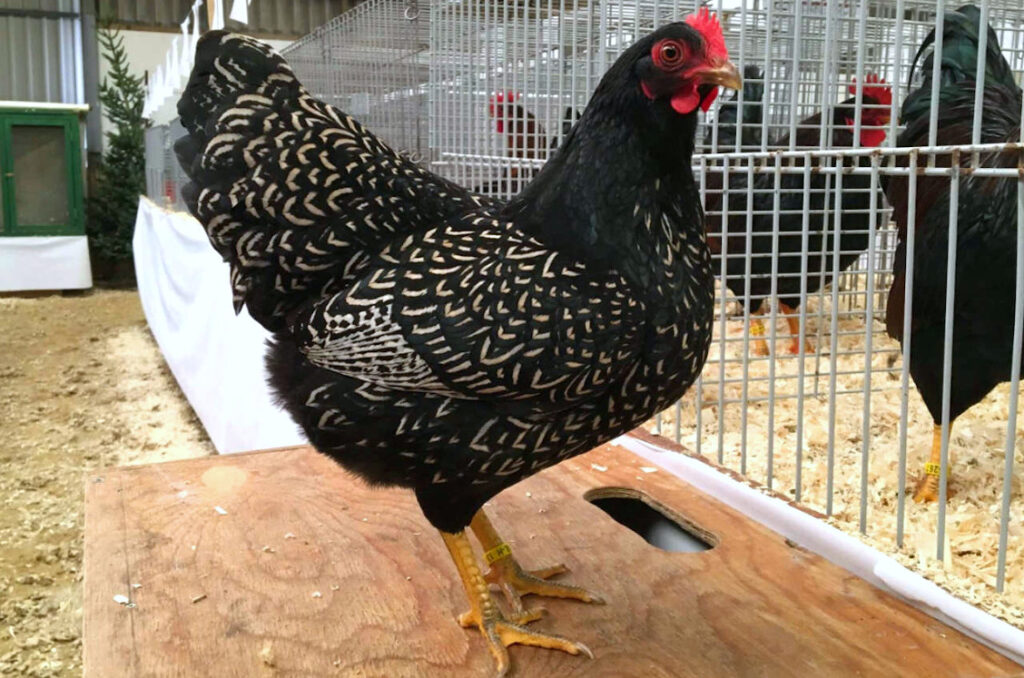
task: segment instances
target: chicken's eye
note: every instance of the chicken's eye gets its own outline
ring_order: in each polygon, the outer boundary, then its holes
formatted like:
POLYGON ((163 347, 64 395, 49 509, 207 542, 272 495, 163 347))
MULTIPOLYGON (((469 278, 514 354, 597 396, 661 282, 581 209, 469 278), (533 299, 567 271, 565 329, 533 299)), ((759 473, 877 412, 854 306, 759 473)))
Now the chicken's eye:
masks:
POLYGON ((685 56, 685 50, 682 45, 675 41, 668 40, 661 43, 654 51, 653 57, 656 66, 663 69, 673 69, 678 67, 683 63, 685 56))

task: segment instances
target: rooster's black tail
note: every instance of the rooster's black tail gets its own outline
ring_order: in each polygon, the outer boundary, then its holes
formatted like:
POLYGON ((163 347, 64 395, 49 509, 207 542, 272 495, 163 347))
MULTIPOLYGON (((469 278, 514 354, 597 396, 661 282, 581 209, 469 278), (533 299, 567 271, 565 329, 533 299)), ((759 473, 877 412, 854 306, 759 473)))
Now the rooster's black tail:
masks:
MULTIPOLYGON (((943 18, 943 45, 940 68, 940 87, 975 81, 979 55, 980 37, 984 29, 988 34, 986 52, 984 56, 984 87, 996 85, 1012 89, 1017 88, 1012 69, 1002 54, 997 34, 990 25, 982 26, 980 9, 973 5, 965 5, 954 11, 946 12, 943 18)), ((901 120, 905 125, 911 125, 920 118, 927 118, 932 106, 931 97, 935 34, 934 28, 926 37, 920 46, 911 69, 911 79, 919 81, 917 87, 909 86, 910 92, 902 105, 901 120)), ((940 104, 943 93, 940 89, 940 104)))

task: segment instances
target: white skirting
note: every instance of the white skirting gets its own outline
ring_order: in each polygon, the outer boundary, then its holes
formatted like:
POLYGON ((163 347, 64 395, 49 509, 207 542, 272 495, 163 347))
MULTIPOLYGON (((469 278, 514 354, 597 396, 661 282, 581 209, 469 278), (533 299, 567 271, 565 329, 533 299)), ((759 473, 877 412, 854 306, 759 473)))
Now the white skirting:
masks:
POLYGON ((141 196, 133 241, 138 292, 149 325, 173 374, 220 454, 301 444, 306 441, 289 416, 274 403, 266 381, 264 355, 269 334, 244 311, 236 317, 232 306, 228 266, 211 247, 202 226, 188 214, 167 211, 141 196))
POLYGON ((0 292, 77 289, 86 289, 92 287, 92 281, 87 236, 41 236, 37 237, 0 237, 0 292))

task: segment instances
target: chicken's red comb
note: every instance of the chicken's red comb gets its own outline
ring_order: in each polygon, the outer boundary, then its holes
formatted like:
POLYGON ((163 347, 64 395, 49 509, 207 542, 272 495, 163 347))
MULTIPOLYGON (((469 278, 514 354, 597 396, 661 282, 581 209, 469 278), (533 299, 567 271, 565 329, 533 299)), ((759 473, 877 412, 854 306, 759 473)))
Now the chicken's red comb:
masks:
POLYGON ((491 117, 503 117, 503 109, 499 106, 507 100, 510 104, 514 102, 516 98, 516 94, 510 90, 506 92, 498 92, 490 98, 489 109, 491 117))
POLYGON ((716 14, 713 13, 705 5, 696 12, 686 17, 685 22, 703 35, 706 45, 707 55, 728 59, 728 53, 722 29, 716 14))
MULTIPOLYGON (((888 106, 892 104, 892 93, 891 88, 884 79, 873 73, 867 73, 864 78, 863 97, 870 97, 881 105, 888 106)), ((851 95, 856 95, 856 77, 848 88, 851 95)))

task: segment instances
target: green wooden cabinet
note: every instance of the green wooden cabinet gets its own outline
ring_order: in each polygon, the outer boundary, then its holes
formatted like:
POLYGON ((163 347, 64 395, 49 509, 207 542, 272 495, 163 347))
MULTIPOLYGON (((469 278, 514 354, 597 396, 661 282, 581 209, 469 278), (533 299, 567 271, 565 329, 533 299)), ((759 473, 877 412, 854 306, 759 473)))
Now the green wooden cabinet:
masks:
POLYGON ((79 111, 63 108, 29 107, 21 108, 0 106, 0 236, 31 236, 84 235, 83 185, 79 111))

